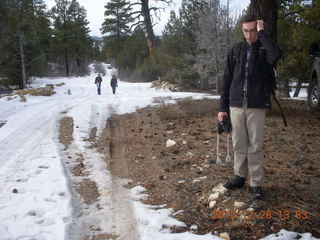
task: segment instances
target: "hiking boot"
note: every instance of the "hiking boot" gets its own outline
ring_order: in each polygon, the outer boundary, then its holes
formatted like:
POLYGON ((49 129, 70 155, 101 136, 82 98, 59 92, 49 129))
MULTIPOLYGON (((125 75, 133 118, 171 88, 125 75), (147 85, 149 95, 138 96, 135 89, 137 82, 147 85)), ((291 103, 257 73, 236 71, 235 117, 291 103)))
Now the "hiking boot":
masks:
POLYGON ((259 186, 255 187, 252 187, 252 192, 254 200, 255 199, 262 199, 263 197, 263 192, 261 187, 259 186))
POLYGON ((245 181, 246 179, 237 175, 236 174, 235 178, 232 179, 226 182, 223 186, 228 189, 230 190, 234 190, 235 189, 244 187, 245 181))

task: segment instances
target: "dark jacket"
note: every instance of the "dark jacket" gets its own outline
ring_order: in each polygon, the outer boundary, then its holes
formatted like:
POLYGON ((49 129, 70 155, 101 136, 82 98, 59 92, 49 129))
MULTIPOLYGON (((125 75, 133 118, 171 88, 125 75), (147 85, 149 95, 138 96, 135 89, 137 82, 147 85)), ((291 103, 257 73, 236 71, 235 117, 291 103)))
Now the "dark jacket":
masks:
POLYGON ((95 79, 95 84, 103 82, 102 81, 102 77, 101 76, 97 76, 95 79))
POLYGON ((115 76, 113 76, 110 83, 111 87, 117 87, 118 86, 117 79, 115 76))
MULTIPOLYGON (((266 66, 264 66, 266 62, 271 66, 275 66, 276 63, 282 56, 280 49, 269 37, 263 30, 258 32, 258 40, 252 44, 252 51, 249 60, 249 64, 247 84, 247 104, 248 108, 270 108, 270 92, 266 91, 270 80, 265 73, 266 66), (264 51, 265 55, 265 63, 263 64, 258 55, 264 51)), ((222 112, 229 112, 229 106, 234 107, 242 107, 243 101, 243 90, 245 75, 246 47, 246 41, 235 44, 228 53, 227 61, 222 81, 220 104, 219 111, 222 112)))

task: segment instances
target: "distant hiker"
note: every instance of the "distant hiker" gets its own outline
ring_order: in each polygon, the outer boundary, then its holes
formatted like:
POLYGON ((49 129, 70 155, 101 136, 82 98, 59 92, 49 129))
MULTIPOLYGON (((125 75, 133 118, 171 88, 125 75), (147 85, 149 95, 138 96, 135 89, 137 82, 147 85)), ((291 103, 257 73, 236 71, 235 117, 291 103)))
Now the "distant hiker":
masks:
POLYGON ((117 93, 116 92, 116 87, 118 87, 118 84, 117 79, 115 75, 113 75, 111 79, 110 86, 111 84, 113 94, 117 93))
POLYGON ((98 96, 99 95, 101 95, 101 86, 102 78, 99 73, 98 75, 95 79, 95 83, 97 87, 98 96))
POLYGON ((223 77, 218 120, 222 122, 223 118, 228 116, 229 109, 232 126, 232 136, 234 152, 234 171, 235 177, 224 184, 224 187, 231 190, 244 187, 246 179, 250 176, 250 184, 254 199, 261 199, 263 196, 262 187, 262 182, 264 175, 264 169, 263 165, 264 157, 263 147, 264 137, 264 129, 266 109, 270 108, 270 97, 271 93, 267 91, 270 86, 270 80, 264 71, 265 67, 260 60, 260 55, 264 53, 268 67, 273 67, 282 55, 280 49, 270 38, 264 30, 264 21, 258 20, 255 15, 249 14, 242 17, 242 31, 244 35, 245 41, 235 44, 228 53, 226 66, 223 77))

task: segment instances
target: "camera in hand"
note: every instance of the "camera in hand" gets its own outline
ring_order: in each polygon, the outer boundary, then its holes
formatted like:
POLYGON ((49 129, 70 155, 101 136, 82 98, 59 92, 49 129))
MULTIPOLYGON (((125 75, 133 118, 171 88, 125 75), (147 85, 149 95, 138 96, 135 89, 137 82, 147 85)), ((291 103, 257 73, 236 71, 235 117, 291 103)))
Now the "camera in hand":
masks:
POLYGON ((224 116, 222 120, 223 121, 218 121, 218 134, 222 134, 224 132, 230 133, 232 128, 231 122, 229 117, 225 116, 224 116))

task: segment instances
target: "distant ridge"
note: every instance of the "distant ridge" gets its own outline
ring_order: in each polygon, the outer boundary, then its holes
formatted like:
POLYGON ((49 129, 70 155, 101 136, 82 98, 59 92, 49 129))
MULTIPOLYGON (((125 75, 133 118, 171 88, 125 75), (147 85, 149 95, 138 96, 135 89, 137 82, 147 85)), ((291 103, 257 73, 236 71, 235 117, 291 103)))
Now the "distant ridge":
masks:
POLYGON ((95 36, 96 35, 92 36, 93 39, 97 41, 103 41, 103 37, 95 36))

